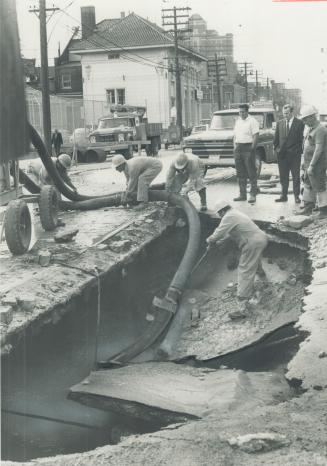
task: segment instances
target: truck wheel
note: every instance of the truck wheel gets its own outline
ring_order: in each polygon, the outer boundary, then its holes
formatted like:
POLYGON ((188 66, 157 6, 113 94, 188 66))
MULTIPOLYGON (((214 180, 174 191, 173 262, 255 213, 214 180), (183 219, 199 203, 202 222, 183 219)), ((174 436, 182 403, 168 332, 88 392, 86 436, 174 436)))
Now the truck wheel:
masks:
POLYGON ((122 151, 122 155, 127 159, 125 160, 128 160, 133 157, 133 147, 134 146, 130 145, 129 144, 128 149, 122 151))
POLYGON ((169 146, 168 142, 167 144, 166 142, 164 146, 167 151, 169 147, 169 146))
POLYGON ((59 200, 58 193, 55 187, 51 185, 47 185, 42 187, 39 198, 39 208, 41 225, 45 231, 53 231, 57 227, 58 221, 58 208, 59 200))
POLYGON ((78 163, 85 163, 85 153, 82 151, 78 150, 77 153, 77 159, 78 163))
POLYGON ((261 151, 256 151, 255 158, 255 164, 256 168, 257 178, 258 179, 261 173, 262 165, 262 156, 261 151))
POLYGON ((31 239, 31 216, 26 202, 18 199, 10 202, 6 210, 5 219, 5 235, 7 244, 10 251, 13 255, 17 255, 25 253, 29 247, 31 239))
POLYGON ((94 150, 90 150, 87 150, 85 154, 85 162, 88 163, 100 163, 106 161, 106 155, 105 151, 100 149, 94 150))

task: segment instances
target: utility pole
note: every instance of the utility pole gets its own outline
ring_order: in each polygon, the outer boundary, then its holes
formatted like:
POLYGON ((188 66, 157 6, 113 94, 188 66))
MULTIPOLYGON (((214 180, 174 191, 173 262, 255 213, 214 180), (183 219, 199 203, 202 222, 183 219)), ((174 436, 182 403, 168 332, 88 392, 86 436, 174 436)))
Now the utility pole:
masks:
POLYGON ((270 94, 269 83, 269 78, 267 77, 266 85, 267 93, 267 100, 271 99, 270 98, 270 94))
POLYGON ((251 70, 252 66, 252 64, 248 62, 242 62, 244 63, 240 63, 239 66, 244 75, 245 96, 245 100, 248 104, 249 99, 248 84, 248 76, 251 70))
POLYGON ((162 9, 162 21, 163 26, 173 26, 174 42, 175 68, 174 70, 176 78, 175 82, 176 86, 176 118, 177 126, 179 130, 180 139, 184 138, 183 137, 183 106, 182 101, 181 78, 181 69, 179 57, 180 57, 179 51, 178 34, 178 26, 187 24, 187 21, 177 21, 181 18, 188 18, 189 16, 188 11, 192 9, 188 7, 180 8, 174 7, 171 9, 162 9), (173 20, 168 22, 164 20, 168 19, 173 20), (183 14, 186 10, 187 14, 183 14))
POLYGON ((227 74, 226 59, 223 57, 218 57, 217 53, 215 53, 215 58, 212 60, 208 60, 208 76, 215 78, 217 89, 217 102, 218 110, 222 109, 223 104, 222 106, 221 85, 223 76, 226 76, 227 74))
POLYGON ((255 73, 256 85, 256 100, 259 100, 259 87, 258 76, 258 72, 256 69, 255 73))
POLYGON ((29 10, 28 12, 39 13, 40 31, 40 41, 41 63, 41 77, 42 99, 43 126, 44 140, 47 150, 51 155, 51 116, 50 105, 49 88, 48 65, 47 33, 46 20, 47 11, 51 11, 53 12, 60 9, 54 7, 50 8, 46 8, 46 0, 39 0, 39 9, 34 8, 29 10))

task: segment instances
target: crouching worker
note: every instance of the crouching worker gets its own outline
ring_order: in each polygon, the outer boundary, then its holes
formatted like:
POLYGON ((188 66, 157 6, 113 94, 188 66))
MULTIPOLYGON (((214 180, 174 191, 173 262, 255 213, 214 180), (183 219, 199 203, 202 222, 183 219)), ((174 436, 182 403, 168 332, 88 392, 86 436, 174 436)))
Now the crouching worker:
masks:
MULTIPOLYGON (((32 179, 37 184, 41 187, 45 185, 54 185, 53 181, 40 159, 33 159, 29 164, 27 168, 27 173, 32 179)), ((75 192, 77 191, 68 174, 68 170, 70 169, 71 165, 71 157, 67 154, 62 154, 57 157, 52 157, 52 161, 54 164, 60 176, 65 183, 75 192)))
POLYGON ((229 314, 230 319, 245 317, 249 314, 249 301, 254 292, 254 283, 256 272, 261 276, 266 276, 262 266, 261 261, 262 253, 268 243, 266 234, 245 214, 231 207, 228 201, 222 201, 217 205, 216 210, 221 219, 220 225, 216 229, 212 235, 207 238, 207 242, 209 246, 214 244, 219 245, 229 237, 236 243, 241 252, 238 268, 238 280, 237 295, 240 302, 240 309, 229 314))
POLYGON ((126 205, 131 201, 135 200, 133 195, 136 195, 136 200, 138 204, 137 209, 141 210, 148 201, 148 192, 151 182, 155 179, 162 169, 162 162, 157 159, 144 156, 138 156, 128 160, 121 154, 118 154, 113 157, 112 162, 113 167, 119 172, 123 172, 127 181, 127 186, 126 190, 122 195, 121 204, 126 205))
POLYGON ((166 191, 174 193, 180 193, 184 184, 188 181, 184 191, 186 195, 191 191, 197 191, 200 197, 201 206, 200 211, 207 211, 206 194, 206 190, 204 182, 204 167, 198 156, 192 154, 180 153, 175 160, 171 164, 168 171, 166 182, 166 191))

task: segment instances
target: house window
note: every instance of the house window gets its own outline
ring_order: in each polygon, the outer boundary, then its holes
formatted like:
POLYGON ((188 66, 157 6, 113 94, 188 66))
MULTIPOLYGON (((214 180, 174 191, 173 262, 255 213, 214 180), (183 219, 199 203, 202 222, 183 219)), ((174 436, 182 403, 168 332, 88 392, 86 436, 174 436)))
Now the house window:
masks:
POLYGON ((106 98, 108 103, 111 104, 121 104, 121 105, 125 104, 125 90, 124 88, 122 89, 107 89, 106 92, 106 98))
POLYGON ((107 102, 110 104, 114 104, 116 103, 115 96, 115 89, 107 89, 106 92, 107 102))
POLYGON ((71 89, 71 74, 63 74, 61 77, 61 85, 62 89, 71 89))
POLYGON ((121 105, 125 104, 125 89, 118 89, 116 90, 117 94, 117 103, 119 104, 123 104, 121 105))

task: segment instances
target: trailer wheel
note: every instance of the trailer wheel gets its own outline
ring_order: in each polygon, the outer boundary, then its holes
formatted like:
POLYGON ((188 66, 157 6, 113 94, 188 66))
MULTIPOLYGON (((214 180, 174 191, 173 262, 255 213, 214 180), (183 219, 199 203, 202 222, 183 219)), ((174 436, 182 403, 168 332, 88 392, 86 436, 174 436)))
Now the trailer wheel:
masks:
POLYGON ((4 226, 5 230, 5 235, 7 244, 10 251, 13 255, 17 255, 25 253, 29 247, 31 239, 31 216, 26 202, 18 199, 10 202, 6 210, 4 226))
POLYGON ((42 187, 39 198, 39 203, 40 219, 42 227, 46 231, 50 231, 54 230, 57 226, 58 222, 58 208, 59 200, 58 193, 55 187, 51 185, 46 185, 42 187))
POLYGON ((106 155, 105 151, 101 149, 93 150, 89 149, 91 150, 87 150, 85 154, 85 162, 88 163, 98 163, 105 162, 106 160, 106 155))

